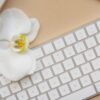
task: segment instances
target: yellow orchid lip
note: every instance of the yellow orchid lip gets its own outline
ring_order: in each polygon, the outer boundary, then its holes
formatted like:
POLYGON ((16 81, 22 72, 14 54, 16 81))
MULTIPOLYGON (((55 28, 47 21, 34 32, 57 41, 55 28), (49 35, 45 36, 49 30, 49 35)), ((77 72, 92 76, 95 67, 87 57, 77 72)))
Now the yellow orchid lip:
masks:
POLYGON ((18 36, 13 38, 13 40, 11 41, 14 41, 10 43, 12 43, 11 47, 12 47, 14 51, 16 51, 20 53, 24 53, 28 50, 29 44, 29 42, 27 36, 25 34, 21 34, 18 36))

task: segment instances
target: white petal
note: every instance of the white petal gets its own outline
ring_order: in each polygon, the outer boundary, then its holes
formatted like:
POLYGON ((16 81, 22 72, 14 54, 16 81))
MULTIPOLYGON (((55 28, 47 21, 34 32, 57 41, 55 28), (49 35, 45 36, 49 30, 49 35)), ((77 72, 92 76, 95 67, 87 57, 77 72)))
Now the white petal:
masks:
POLYGON ((0 40, 3 39, 11 40, 11 38, 15 35, 27 33, 29 33, 31 29, 31 24, 30 19, 26 16, 24 12, 19 9, 15 8, 10 8, 12 9, 8 9, 2 12, 0 16, 0 40))
POLYGON ((40 23, 39 22, 36 18, 32 18, 31 21, 31 31, 28 35, 29 41, 32 42, 34 41, 38 34, 38 32, 40 27, 40 23))
POLYGON ((30 71, 34 69, 35 71, 36 65, 36 60, 34 54, 33 56, 30 50, 25 54, 18 54, 13 52, 9 50, 8 49, 5 53, 4 55, 3 53, 3 58, 0 58, 0 63, 1 67, 0 65, 0 70, 3 75, 4 76, 8 79, 14 81, 16 81, 24 77, 30 73, 30 71))

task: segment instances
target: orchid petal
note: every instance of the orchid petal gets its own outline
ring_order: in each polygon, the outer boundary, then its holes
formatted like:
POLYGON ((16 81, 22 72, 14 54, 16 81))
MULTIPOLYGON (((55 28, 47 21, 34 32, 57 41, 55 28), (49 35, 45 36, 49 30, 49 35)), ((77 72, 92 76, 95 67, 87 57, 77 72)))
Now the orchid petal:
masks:
POLYGON ((2 12, 0 16, 0 40, 4 39, 9 40, 11 40, 13 36, 21 34, 26 34, 30 32, 31 28, 31 24, 30 19, 26 16, 24 12, 16 8, 10 8, 12 9, 8 9, 2 12))
POLYGON ((36 61, 35 57, 30 49, 27 53, 23 54, 20 54, 13 52, 9 49, 7 50, 4 52, 2 51, 1 53, 3 52, 3 55, 0 55, 1 56, 0 59, 0 73, 4 74, 2 75, 4 76, 8 79, 14 81, 16 81, 22 78, 30 73, 33 68, 35 71, 36 65, 36 61))

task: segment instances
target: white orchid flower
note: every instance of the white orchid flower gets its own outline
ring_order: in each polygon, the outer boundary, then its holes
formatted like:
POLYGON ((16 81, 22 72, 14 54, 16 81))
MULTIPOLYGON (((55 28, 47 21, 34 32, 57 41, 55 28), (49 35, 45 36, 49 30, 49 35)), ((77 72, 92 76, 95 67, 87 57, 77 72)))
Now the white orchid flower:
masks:
POLYGON ((36 65, 36 59, 34 54, 30 48, 29 50, 29 43, 33 41, 36 37, 40 26, 38 20, 34 18, 33 19, 29 19, 24 13, 24 12, 16 8, 12 8, 4 11, 0 14, 0 73, 8 79, 14 81, 16 81, 22 78, 27 75, 31 74, 35 71, 36 65))

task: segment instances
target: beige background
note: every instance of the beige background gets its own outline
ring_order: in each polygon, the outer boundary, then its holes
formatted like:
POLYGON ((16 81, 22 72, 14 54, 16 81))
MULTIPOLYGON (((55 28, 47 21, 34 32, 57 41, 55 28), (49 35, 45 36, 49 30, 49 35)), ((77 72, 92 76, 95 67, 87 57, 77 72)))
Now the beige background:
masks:
MULTIPOLYGON (((71 30, 78 27, 79 26, 96 19, 100 18, 100 0, 8 0, 3 9, 9 8, 11 7, 15 7, 23 9, 24 12, 31 18, 31 17, 35 17, 39 19, 41 24, 41 28, 37 39, 33 42, 31 46, 35 46, 40 44, 51 39, 71 30)), ((91 100, 100 100, 100 96, 97 97, 91 100)))

